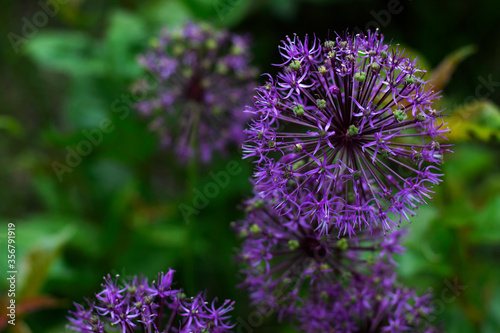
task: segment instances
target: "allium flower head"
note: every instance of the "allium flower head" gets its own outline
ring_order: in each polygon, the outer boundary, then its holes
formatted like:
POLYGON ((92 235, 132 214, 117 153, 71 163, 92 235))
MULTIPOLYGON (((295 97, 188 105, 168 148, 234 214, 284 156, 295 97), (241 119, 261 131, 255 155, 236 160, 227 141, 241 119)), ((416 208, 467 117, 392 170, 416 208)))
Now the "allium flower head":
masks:
POLYGON ((239 236, 244 239, 241 250, 237 253, 237 258, 243 266, 241 273, 244 281, 240 286, 248 289, 253 306, 260 303, 271 304, 283 316, 290 312, 294 312, 297 306, 308 300, 310 287, 319 284, 342 285, 356 277, 365 275, 369 272, 385 270, 395 264, 392 256, 403 251, 399 241, 403 231, 394 232, 385 236, 380 228, 376 228, 369 232, 363 232, 354 237, 341 236, 337 238, 336 232, 331 232, 321 235, 319 231, 314 229, 305 217, 296 217, 293 211, 281 215, 269 204, 255 197, 247 202, 247 214, 246 219, 233 223, 233 227, 239 236))
POLYGON ((140 58, 140 63, 154 76, 155 82, 146 99, 138 103, 137 108, 140 113, 150 119, 150 128, 159 134, 163 146, 173 148, 181 162, 185 162, 196 156, 204 162, 210 161, 214 151, 224 153, 230 143, 238 145, 244 140, 243 128, 249 116, 241 112, 241 108, 249 102, 254 83, 255 70, 249 66, 250 55, 248 38, 225 31, 216 31, 212 26, 205 24, 186 23, 181 29, 166 29, 152 49, 140 58))
POLYGON ((322 332, 357 333, 365 332, 382 333, 396 333, 409 332, 435 333, 444 331, 433 326, 431 322, 434 316, 431 304, 433 295, 429 293, 420 296, 412 289, 406 288, 394 282, 395 277, 394 273, 381 271, 373 275, 366 275, 354 276, 344 284, 336 284, 320 283, 310 287, 310 298, 286 315, 303 332, 311 333, 322 332))
POLYGON ((243 266, 241 273, 244 282, 239 286, 249 290, 251 303, 258 308, 269 308, 277 310, 279 321, 290 321, 303 332, 360 332, 437 332, 430 324, 432 309, 430 305, 431 294, 419 298, 414 291, 403 287, 396 281, 394 254, 402 254, 404 249, 401 245, 402 230, 385 235, 380 227, 358 233, 355 237, 333 236, 337 232, 329 232, 322 235, 309 224, 304 217, 298 217, 291 211, 280 215, 274 208, 257 197, 246 202, 246 219, 233 223, 233 228, 244 241, 237 257, 243 266))
POLYGON ((246 110, 257 116, 247 131, 248 139, 244 147, 245 157, 255 157, 257 165, 255 173, 256 185, 263 196, 278 193, 277 205, 298 205, 300 215, 313 217, 322 230, 327 230, 330 224, 350 235, 357 229, 378 225, 388 230, 413 214, 418 205, 429 199, 432 185, 440 183, 439 165, 447 146, 439 143, 447 131, 434 104, 438 96, 424 79, 425 71, 399 46, 391 49, 378 32, 365 35, 346 35, 322 42, 317 38, 287 38, 279 48, 283 59, 281 72, 274 78, 267 74, 268 82, 257 89, 253 107, 246 110))
POLYGON ((76 332, 89 333, 101 333, 110 332, 111 327, 116 327, 111 331, 118 329, 123 333, 145 332, 156 333, 180 332, 187 333, 211 332, 216 333, 228 332, 234 326, 229 323, 230 317, 227 313, 233 309, 234 302, 227 300, 217 307, 216 300, 209 303, 201 293, 194 297, 186 297, 182 290, 172 289, 173 270, 169 269, 166 274, 162 273, 158 274, 158 280, 149 283, 147 278, 140 278, 136 276, 131 279, 119 281, 118 276, 113 279, 108 275, 105 279, 102 291, 96 294, 96 302, 87 301, 88 307, 75 303, 76 311, 70 312, 68 329, 76 332))

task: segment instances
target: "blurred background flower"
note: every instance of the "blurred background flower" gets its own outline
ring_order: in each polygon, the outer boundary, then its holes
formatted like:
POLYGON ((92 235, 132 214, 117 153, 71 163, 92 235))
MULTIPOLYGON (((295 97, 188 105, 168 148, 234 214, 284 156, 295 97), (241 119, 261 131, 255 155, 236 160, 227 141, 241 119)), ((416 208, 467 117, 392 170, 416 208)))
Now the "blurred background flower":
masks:
POLYGON ((241 110, 250 102, 256 71, 249 66, 251 55, 248 37, 232 34, 227 31, 218 31, 208 23, 197 24, 189 22, 180 28, 170 29, 166 28, 150 50, 139 59, 140 63, 153 76, 148 80, 139 80, 135 89, 146 95, 136 106, 139 112, 145 117, 150 119, 149 129, 158 133, 161 143, 165 151, 172 150, 179 161, 183 163, 193 160, 208 163, 215 152, 227 156, 227 146, 231 144, 239 146, 244 138, 243 128, 251 116, 241 110))
MULTIPOLYGON (((246 291, 235 288, 239 281, 232 255, 238 243, 228 223, 243 218, 236 205, 251 194, 250 176, 252 167, 235 148, 225 157, 215 156, 209 167, 200 168, 197 180, 186 186, 187 169, 171 162, 174 154, 158 153, 159 141, 155 133, 151 133, 134 108, 141 96, 133 92, 134 83, 146 77, 136 58, 145 52, 162 27, 180 26, 187 21, 203 20, 239 34, 250 33, 253 37, 254 65, 274 76, 280 70, 269 64, 282 62, 277 47, 286 35, 312 33, 325 40, 329 31, 360 30, 379 27, 386 39, 418 56, 420 66, 429 70, 428 76, 442 93, 438 109, 446 108, 454 153, 445 156, 443 181, 432 202, 419 210, 411 225, 411 236, 406 239, 404 259, 394 255, 402 282, 421 294, 432 287, 435 297, 432 304, 437 310, 436 321, 443 321, 448 332, 500 332, 500 269, 497 264, 500 251, 500 81, 498 12, 500 4, 493 0, 466 1, 322 0, 118 0, 114 1, 74 0, 22 1, 2 1, 0 14, 3 36, 0 40, 2 84, 0 126, 0 209, 2 213, 1 252, 4 259, 7 221, 16 222, 18 277, 16 326, 8 329, 17 333, 46 333, 63 332, 71 302, 93 294, 101 277, 110 272, 126 277, 143 274, 148 277, 173 266, 186 294, 195 295, 200 290, 207 290, 207 297, 236 300, 233 316, 241 331, 270 332, 294 332, 285 324, 278 324, 273 316, 255 320, 246 291), (218 187, 218 193, 205 200, 195 195, 214 183, 213 176, 224 170, 231 159, 242 171, 218 187), (185 223, 178 205, 194 203, 200 208, 194 222, 185 223), (182 256, 188 248, 192 255, 182 256)), ((5 316, 0 317, 0 331, 6 328, 5 316)), ((2 309, 8 299, 1 292, 0 301, 2 309)), ((1 259, 0 270, 6 272, 6 260, 1 259)), ((2 291, 8 286, 5 279, 1 284, 2 291)))

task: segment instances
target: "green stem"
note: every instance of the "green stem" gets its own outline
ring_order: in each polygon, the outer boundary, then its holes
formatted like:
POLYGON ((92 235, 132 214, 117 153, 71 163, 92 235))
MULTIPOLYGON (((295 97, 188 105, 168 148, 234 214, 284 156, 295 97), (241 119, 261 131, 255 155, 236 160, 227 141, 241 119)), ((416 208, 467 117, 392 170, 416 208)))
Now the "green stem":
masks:
MULTIPOLYGON (((193 112, 195 112, 194 119, 190 136, 190 145, 194 153, 189 163, 187 173, 188 171, 188 180, 187 185, 190 192, 189 198, 191 199, 189 202, 193 203, 194 195, 194 189, 196 188, 198 179, 198 163, 199 159, 197 153, 198 146, 197 137, 197 131, 200 119, 200 114, 201 110, 194 108, 193 112)), ((184 264, 186 289, 192 292, 195 290, 194 268, 193 237, 192 228, 196 228, 196 221, 192 215, 186 227, 185 241, 184 248, 184 258, 183 262, 184 264)))

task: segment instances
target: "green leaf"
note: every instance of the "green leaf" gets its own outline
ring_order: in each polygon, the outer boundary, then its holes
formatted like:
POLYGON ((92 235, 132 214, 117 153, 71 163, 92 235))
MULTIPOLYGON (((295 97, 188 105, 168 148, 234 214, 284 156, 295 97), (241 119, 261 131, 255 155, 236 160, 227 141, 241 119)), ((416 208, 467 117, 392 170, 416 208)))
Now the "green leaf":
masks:
POLYGON ((147 35, 145 26, 142 20, 137 16, 125 11, 117 10, 111 15, 105 41, 105 45, 107 57, 107 68, 115 77, 133 78, 137 77, 142 73, 138 64, 136 58, 141 46, 147 35))
POLYGON ((213 22, 218 25, 223 26, 234 26, 240 22, 248 15, 252 12, 252 6, 255 2, 244 0, 184 0, 184 2, 189 8, 196 18, 213 22))
POLYGON ((500 141, 500 108, 491 102, 478 100, 460 107, 454 110, 452 115, 447 120, 451 132, 447 135, 449 139, 456 142, 473 141, 480 141, 484 142, 495 141, 500 141))
POLYGON ((476 52, 476 47, 473 45, 467 45, 455 51, 446 57, 432 72, 430 79, 432 84, 435 91, 440 91, 446 86, 459 63, 469 56, 476 52))
POLYGON ((107 118, 109 103, 106 103, 102 97, 93 80, 87 77, 75 79, 68 92, 63 108, 65 118, 70 126, 69 127, 76 129, 81 129, 94 130, 98 129, 103 119, 107 118))
POLYGON ((271 11, 278 17, 284 20, 290 20, 295 19, 299 8, 299 0, 277 0, 275 1, 270 1, 269 4, 271 11))
POLYGON ((473 231, 471 235, 471 241, 481 244, 489 243, 496 246, 500 240, 500 194, 490 200, 490 202, 485 205, 484 209, 480 210, 479 213, 475 216, 474 223, 474 227, 473 231))
POLYGON ((63 247, 75 233, 76 229, 72 225, 68 225, 55 234, 50 234, 43 237, 38 237, 37 241, 30 244, 30 248, 25 255, 19 266, 18 284, 19 286, 19 299, 34 296, 38 294, 45 283, 51 267, 54 262, 59 256, 63 247))
POLYGON ((190 8, 186 4, 181 1, 161 1, 157 0, 146 3, 142 6, 142 16, 153 23, 159 26, 165 26, 170 27, 179 25, 188 20, 193 18, 190 8))
POLYGON ((13 135, 17 137, 20 137, 24 135, 24 129, 20 123, 14 118, 10 116, 5 115, 1 115, 0 118, 0 129, 3 129, 7 131, 13 135))
POLYGON ((103 73, 105 68, 103 63, 97 56, 99 51, 90 36, 79 32, 57 31, 43 30, 34 38, 28 41, 24 48, 25 53, 35 61, 39 66, 52 70, 59 71, 72 76, 78 76, 99 75, 103 73))

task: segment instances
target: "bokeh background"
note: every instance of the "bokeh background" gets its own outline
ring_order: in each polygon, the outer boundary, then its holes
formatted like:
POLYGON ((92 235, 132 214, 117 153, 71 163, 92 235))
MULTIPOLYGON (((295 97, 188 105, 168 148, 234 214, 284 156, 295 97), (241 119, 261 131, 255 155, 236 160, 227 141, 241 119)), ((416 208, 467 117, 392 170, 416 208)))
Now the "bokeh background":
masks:
MULTIPOLYGON (((405 255, 398 258, 400 277, 407 285, 423 291, 433 288, 438 321, 444 323, 447 332, 500 332, 500 92, 500 31, 498 20, 500 5, 497 1, 445 0, 441 1, 391 0, 363 1, 331 0, 55 0, 58 11, 46 21, 34 17, 47 1, 7 0, 0 3, 0 71, 0 212, 1 228, 0 271, 6 272, 6 234, 8 221, 16 224, 18 277, 16 326, 7 328, 16 333, 65 333, 65 316, 73 301, 79 302, 97 292, 106 273, 143 274, 152 278, 160 271, 171 267, 177 270, 176 279, 189 295, 206 289, 210 297, 229 298, 238 301, 233 318, 248 321, 247 293, 236 288, 238 276, 232 257, 238 242, 229 227, 230 222, 242 217, 237 205, 250 193, 250 163, 242 160, 236 148, 230 156, 216 158, 211 165, 200 168, 195 179, 167 152, 158 151, 156 138, 133 111, 131 87, 143 74, 135 60, 163 26, 181 25, 185 20, 202 20, 239 32, 250 32, 253 36, 254 64, 263 72, 277 72, 270 64, 279 62, 278 43, 288 34, 314 33, 325 38, 329 32, 379 27, 386 38, 404 46, 432 73, 436 84, 444 89, 440 105, 448 110, 454 153, 445 157, 443 182, 431 203, 421 209, 411 225, 405 255), (193 189, 201 189, 211 180, 208 173, 223 171, 230 160, 236 162, 241 170, 200 213, 185 221, 177 208, 181 204, 192 204, 193 189), (63 163, 69 150, 86 138, 82 131, 96 129, 104 118, 110 119, 115 127, 72 170, 58 178, 53 168, 54 161, 63 163), (111 111, 116 102, 130 112, 124 117, 111 111), (27 27, 35 18, 39 24, 33 29, 27 27)), ((294 332, 291 328, 270 318, 252 330, 256 332, 294 332)), ((0 280, 0 331, 5 330, 6 278, 0 280)))

